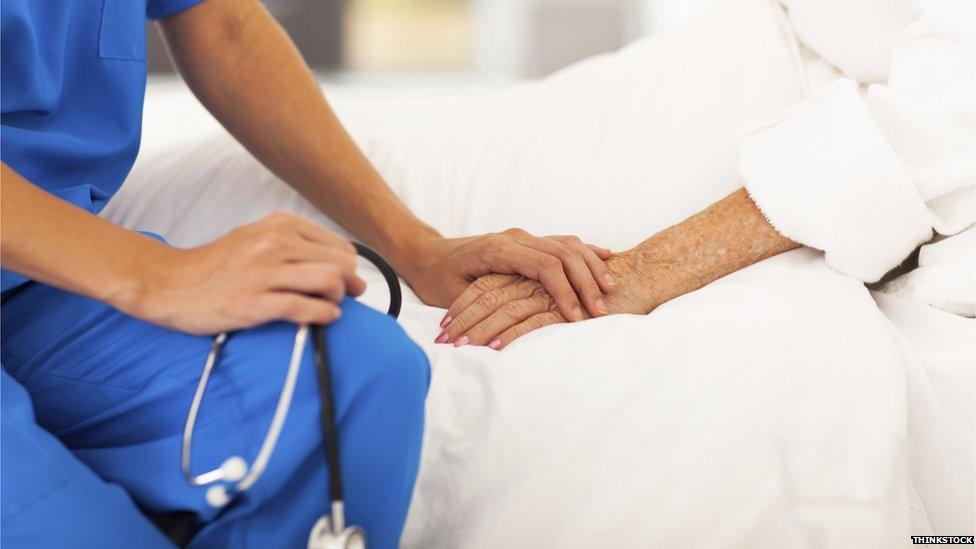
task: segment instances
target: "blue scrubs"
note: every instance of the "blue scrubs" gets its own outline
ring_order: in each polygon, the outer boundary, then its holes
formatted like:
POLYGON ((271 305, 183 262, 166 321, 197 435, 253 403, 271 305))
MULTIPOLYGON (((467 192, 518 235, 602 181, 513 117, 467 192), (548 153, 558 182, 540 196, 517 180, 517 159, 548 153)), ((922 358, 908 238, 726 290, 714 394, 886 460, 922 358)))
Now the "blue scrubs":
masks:
POLYGON ((140 547, 147 549, 169 549, 173 546, 139 511, 125 491, 117 485, 107 483, 71 454, 59 440, 36 424, 30 400, 26 391, 4 371, 0 368, 0 423, 2 463, 0 479, 2 485, 1 546, 8 547, 125 547, 138 539, 140 547))
MULTIPOLYGON (((124 487, 139 506, 150 515, 186 511, 196 514, 202 527, 190 547, 303 547, 313 523, 327 510, 328 478, 320 432, 320 405, 310 344, 306 347, 292 406, 269 466, 255 486, 221 511, 205 503, 205 488, 190 486, 180 475, 181 430, 212 339, 170 331, 127 316, 101 303, 32 282, 3 304, 0 314, 3 330, 0 360, 7 372, 30 393, 38 423, 55 436, 106 482, 124 487)), ((392 319, 350 299, 342 303, 343 318, 326 329, 333 367, 348 522, 364 527, 373 547, 396 547, 410 500, 420 453, 424 402, 429 376, 426 357, 392 319)), ((194 439, 192 471, 212 470, 233 454, 252 462, 266 433, 283 382, 296 326, 281 322, 233 334, 225 345, 202 404, 194 439)), ((24 531, 42 533, 55 517, 34 513, 17 521, 4 521, 0 543, 30 537, 24 531)), ((4 429, 2 451, 4 498, 9 474, 32 474, 23 455, 4 429)), ((93 493, 82 502, 96 507, 104 501, 100 493, 93 493)), ((4 377, 4 395, 14 381, 4 377)), ((69 538, 64 546, 83 547, 69 538)), ((128 545, 139 546, 140 537, 128 545)))
MULTIPOLYGON (((180 474, 180 440, 186 415, 211 339, 178 333, 131 318, 105 305, 4 271, 0 346, 3 428, 0 432, 0 481, 3 485, 0 545, 7 547, 159 547, 168 545, 142 514, 193 513, 199 529, 190 547, 303 547, 313 523, 327 510, 328 478, 319 425, 320 406, 310 346, 306 349, 290 414, 268 468, 254 487, 218 511, 205 504, 205 488, 190 486, 180 474)), ((67 0, 56 2, 0 1, 2 160, 40 187, 93 213, 98 211, 123 182, 138 149, 145 78, 145 17, 165 17, 195 4, 196 0, 67 0)), ((326 328, 332 359, 348 521, 364 527, 374 548, 395 547, 406 516, 418 464, 429 370, 426 357, 390 318, 348 299, 341 320, 326 328)), ((234 334, 226 344, 204 400, 194 438, 192 471, 212 470, 233 454, 253 461, 271 419, 290 356, 295 325, 274 323, 234 334)))
MULTIPOLYGON (((60 0, 56 1, 4 0, 0 4, 0 145, 2 161, 40 187, 92 213, 99 211, 122 184, 138 152, 146 77, 146 18, 163 18, 200 3, 196 0, 60 0)), ((23 275, 2 271, 2 292, 26 281, 23 275)))

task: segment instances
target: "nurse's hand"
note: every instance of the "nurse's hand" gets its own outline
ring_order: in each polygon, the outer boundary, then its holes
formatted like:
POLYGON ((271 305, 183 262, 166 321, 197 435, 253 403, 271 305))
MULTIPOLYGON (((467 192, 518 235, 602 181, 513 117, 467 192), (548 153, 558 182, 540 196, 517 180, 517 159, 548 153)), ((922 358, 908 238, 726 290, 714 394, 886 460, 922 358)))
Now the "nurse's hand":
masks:
MULTIPOLYGON (((443 238, 438 235, 402 249, 409 252, 403 257, 392 256, 396 268, 425 303, 446 308, 475 280, 490 273, 519 275, 539 282, 553 298, 555 307, 569 320, 582 320, 588 316, 601 316, 608 313, 605 298, 615 289, 615 282, 603 262, 612 254, 609 250, 584 243, 576 236, 558 236, 538 237, 519 229, 509 229, 498 233, 462 238, 443 238)), ((451 320, 446 316, 442 326, 451 320)))
POLYGON ((210 244, 191 249, 168 248, 156 261, 148 261, 135 299, 121 309, 136 317, 188 333, 205 334, 250 327, 275 320, 287 320, 299 323, 331 323, 341 315, 339 304, 346 295, 359 296, 365 289, 365 282, 356 275, 356 251, 349 241, 301 217, 289 213, 277 212, 254 223, 237 228, 210 244))
MULTIPOLYGON (((698 289, 734 271, 800 246, 776 231, 743 188, 738 190, 691 217, 652 236, 632 249, 608 258, 605 265, 617 283, 617 289, 605 300, 610 313, 646 314, 665 302, 698 289)), ((520 336, 544 326, 566 321, 566 317, 552 306, 553 301, 538 282, 510 277, 495 275, 476 280, 448 310, 449 321, 437 342, 453 342, 457 346, 468 344, 485 345, 497 350, 503 348, 520 336)))
MULTIPOLYGON (((436 343, 451 343, 456 346, 483 345, 498 351, 525 334, 549 325, 567 322, 566 318, 556 307, 553 299, 543 286, 537 281, 516 276, 493 274, 478 278, 451 306, 447 313, 451 319, 437 338, 436 343)), ((617 282, 617 289, 606 298, 609 314, 646 314, 663 302, 660 287, 668 282, 667 269, 659 269, 643 259, 640 251, 633 250, 611 256, 604 264, 617 282)))

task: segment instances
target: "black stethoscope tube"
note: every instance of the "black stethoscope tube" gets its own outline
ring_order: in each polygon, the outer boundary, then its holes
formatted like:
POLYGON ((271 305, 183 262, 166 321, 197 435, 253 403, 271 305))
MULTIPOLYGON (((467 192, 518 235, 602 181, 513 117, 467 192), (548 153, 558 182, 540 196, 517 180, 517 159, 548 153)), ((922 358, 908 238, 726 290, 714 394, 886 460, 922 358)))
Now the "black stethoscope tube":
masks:
MULTIPOLYGON (((331 373, 331 362, 324 327, 320 325, 313 325, 312 330, 313 347, 321 404, 321 424, 323 432, 323 440, 329 472, 330 497, 333 502, 343 502, 343 490, 338 432, 335 413, 334 396, 331 373)), ((390 302, 387 314, 396 320, 401 309, 402 293, 399 281, 394 270, 376 251, 360 243, 354 243, 357 253, 373 263, 384 277, 390 291, 390 302)))
POLYGON ((321 425, 323 433, 323 442, 328 466, 330 498, 332 502, 343 501, 343 494, 341 464, 339 457, 339 449, 331 375, 331 364, 323 326, 315 325, 312 330, 315 363, 316 367, 321 405, 321 425))
POLYGON ((402 299, 401 287, 396 273, 394 270, 379 253, 363 244, 354 242, 353 244, 358 254, 371 262, 382 274, 388 286, 390 294, 390 300, 387 314, 393 318, 397 319, 401 309, 402 299))

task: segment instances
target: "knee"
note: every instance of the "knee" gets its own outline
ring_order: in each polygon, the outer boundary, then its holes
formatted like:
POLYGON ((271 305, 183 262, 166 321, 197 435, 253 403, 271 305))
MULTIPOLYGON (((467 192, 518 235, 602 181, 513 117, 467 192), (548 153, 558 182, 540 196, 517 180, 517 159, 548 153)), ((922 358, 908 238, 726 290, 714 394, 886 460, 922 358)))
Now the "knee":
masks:
POLYGON ((343 318, 335 324, 329 341, 341 346, 347 351, 342 354, 353 363, 348 366, 355 371, 355 375, 362 383, 362 388, 370 393, 371 398, 386 398, 389 405, 422 410, 429 383, 430 371, 427 357, 394 320, 387 316, 354 301, 347 300, 343 305, 343 318))

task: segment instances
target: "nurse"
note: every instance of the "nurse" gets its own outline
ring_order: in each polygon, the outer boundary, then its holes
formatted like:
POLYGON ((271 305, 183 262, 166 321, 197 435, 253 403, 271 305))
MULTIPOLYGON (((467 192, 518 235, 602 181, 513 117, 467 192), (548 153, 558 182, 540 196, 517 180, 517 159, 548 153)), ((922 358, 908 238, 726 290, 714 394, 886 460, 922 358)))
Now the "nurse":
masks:
POLYGON ((418 465, 429 371, 426 358, 392 320, 353 301, 365 288, 355 271, 355 251, 348 241, 302 218, 282 212, 241 227, 199 249, 174 249, 158 238, 122 229, 95 216, 124 180, 138 150, 146 72, 145 18, 159 19, 171 56, 198 99, 260 160, 336 221, 385 256, 426 302, 446 307, 475 277, 496 271, 540 279, 567 320, 606 313, 603 295, 613 287, 601 260, 609 253, 568 239, 539 238, 518 230, 467 238, 446 239, 411 214, 388 188, 341 127, 290 39, 256 0, 69 0, 58 2, 6 0, 0 5, 2 204, 0 250, 2 262, 2 504, 0 543, 6 547, 164 547, 170 544, 147 519, 191 518, 190 547, 302 547, 315 520, 326 511, 328 478, 318 424, 319 406, 310 349, 306 349, 294 400, 275 453, 257 485, 218 510, 205 503, 205 488, 190 486, 180 474, 180 433, 213 332, 232 330, 197 420, 191 470, 210 470, 233 454, 252 461, 269 425, 298 323, 328 324, 348 521, 364 528, 373 547, 396 547, 406 514, 418 465))

